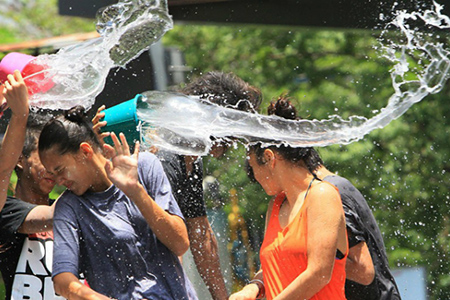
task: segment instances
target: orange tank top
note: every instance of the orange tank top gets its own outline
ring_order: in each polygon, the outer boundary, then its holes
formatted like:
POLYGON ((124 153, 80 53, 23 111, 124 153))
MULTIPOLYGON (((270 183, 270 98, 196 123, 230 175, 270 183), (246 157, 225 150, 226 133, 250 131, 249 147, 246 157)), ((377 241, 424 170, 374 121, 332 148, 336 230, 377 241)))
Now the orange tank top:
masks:
MULTIPOLYGON (((283 229, 280 225, 279 220, 279 210, 285 198, 284 193, 280 193, 276 198, 273 204, 272 211, 262 246, 260 250, 260 258, 267 300, 271 300, 281 292, 307 268, 307 215, 305 211, 307 196, 295 219, 283 229)), ((346 299, 344 290, 346 274, 345 273, 345 267, 348 250, 344 258, 335 260, 331 281, 321 290, 310 299, 319 300, 332 300, 346 299)))

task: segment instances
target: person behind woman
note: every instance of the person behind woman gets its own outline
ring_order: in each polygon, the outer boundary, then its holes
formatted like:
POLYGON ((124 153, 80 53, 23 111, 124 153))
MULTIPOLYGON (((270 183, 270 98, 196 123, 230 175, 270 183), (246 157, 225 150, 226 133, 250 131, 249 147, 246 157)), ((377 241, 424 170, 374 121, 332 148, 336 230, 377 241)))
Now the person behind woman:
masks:
POLYGON ((286 145, 264 146, 260 143, 249 147, 249 163, 253 176, 261 185, 267 194, 276 197, 270 202, 266 220, 266 233, 260 250, 261 270, 252 281, 239 292, 232 295, 229 299, 259 299, 265 296, 269 299, 344 299, 345 267, 348 249, 344 213, 338 191, 334 186, 318 179, 315 173, 322 164, 321 158, 313 148, 294 148, 286 145))
POLYGON ((188 294, 194 293, 181 267, 178 257, 187 251, 189 244, 186 227, 178 206, 172 195, 170 185, 158 159, 150 153, 139 153, 139 143, 135 147, 135 152, 131 154, 124 135, 120 134, 120 140, 113 132, 114 147, 104 144, 103 151, 90 123, 86 122, 86 115, 82 107, 75 107, 45 124, 39 139, 39 153, 42 163, 53 176, 58 184, 66 186, 67 190, 63 193, 56 204, 54 218, 54 244, 53 279, 56 292, 68 299, 107 299, 111 298, 127 300, 134 299, 188 299, 188 294), (83 284, 77 279, 80 273, 84 274, 89 286, 83 284))
MULTIPOLYGON (((348 300, 396 300, 401 299, 399 291, 394 278, 390 270, 383 240, 381 233, 374 216, 364 197, 360 192, 350 181, 331 172, 322 163, 315 173, 319 178, 332 184, 338 188, 342 201, 345 214, 347 228, 349 248, 346 270, 347 277, 345 291, 348 300)), ((268 109, 268 115, 276 115, 288 119, 299 120, 296 109, 285 95, 278 98, 277 103, 271 103, 268 109)))
POLYGON ((45 123, 41 115, 30 113, 27 126, 26 136, 21 155, 15 168, 17 179, 14 197, 8 196, 4 207, 1 212, 0 227, 0 244, 4 247, 0 253, 0 269, 5 285, 6 299, 23 299, 30 298, 61 299, 54 294, 53 285, 45 283, 51 281, 52 247, 53 239, 52 226, 54 206, 49 198, 49 194, 52 190, 55 184, 54 180, 47 174, 39 159, 37 148, 37 142, 40 131, 45 123))

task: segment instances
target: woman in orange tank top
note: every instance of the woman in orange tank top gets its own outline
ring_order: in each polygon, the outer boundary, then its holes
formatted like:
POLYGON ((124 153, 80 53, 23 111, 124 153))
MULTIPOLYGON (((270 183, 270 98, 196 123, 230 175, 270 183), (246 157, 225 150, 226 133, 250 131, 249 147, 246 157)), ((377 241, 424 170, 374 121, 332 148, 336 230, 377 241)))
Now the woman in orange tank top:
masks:
POLYGON ((295 148, 285 145, 265 147, 258 143, 249 149, 249 164, 256 180, 260 183, 267 194, 276 196, 269 205, 266 222, 266 232, 260 252, 261 268, 254 280, 241 291, 232 295, 229 299, 238 300, 259 299, 265 297, 270 300, 293 299, 337 300, 345 299, 344 287, 345 281, 345 266, 348 250, 344 214, 339 194, 335 187, 318 179, 314 172, 323 163, 317 152, 312 148, 295 148))

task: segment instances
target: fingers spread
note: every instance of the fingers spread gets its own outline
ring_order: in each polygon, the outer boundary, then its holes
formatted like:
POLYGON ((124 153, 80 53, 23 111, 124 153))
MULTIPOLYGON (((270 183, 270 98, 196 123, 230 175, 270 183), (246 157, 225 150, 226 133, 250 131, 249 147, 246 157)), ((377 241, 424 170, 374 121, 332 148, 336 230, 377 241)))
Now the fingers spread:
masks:
MULTIPOLYGON (((106 113, 102 112, 105 108, 105 105, 103 105, 99 107, 96 114, 92 120, 92 123, 95 124, 99 122, 99 120, 105 116, 105 114, 106 113)), ((106 125, 106 121, 104 121, 105 126, 106 125)))

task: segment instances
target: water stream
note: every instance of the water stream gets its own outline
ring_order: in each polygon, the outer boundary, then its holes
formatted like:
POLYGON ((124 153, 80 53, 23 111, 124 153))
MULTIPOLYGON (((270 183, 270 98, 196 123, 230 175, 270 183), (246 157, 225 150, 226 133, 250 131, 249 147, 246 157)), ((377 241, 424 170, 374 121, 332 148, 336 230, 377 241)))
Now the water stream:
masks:
MULTIPOLYGON (((387 101, 387 105, 374 117, 353 116, 345 120, 336 114, 325 120, 303 120, 297 122, 260 115, 240 112, 231 109, 206 104, 192 98, 161 93, 146 93, 144 98, 146 105, 138 108, 139 118, 143 121, 142 132, 144 144, 153 145, 182 154, 195 155, 206 155, 211 147, 211 135, 220 138, 235 137, 249 142, 264 141, 268 143, 287 143, 295 147, 312 146, 324 146, 334 144, 347 144, 361 139, 372 130, 384 127, 403 114, 414 104, 424 99, 427 95, 439 92, 448 78, 450 65, 448 49, 431 34, 426 34, 416 28, 432 27, 438 29, 450 29, 450 19, 441 13, 442 6, 434 2, 434 6, 421 12, 398 11, 394 13, 395 17, 385 28, 379 39, 380 43, 378 47, 381 55, 390 60, 393 64, 391 71, 393 94, 387 101), (413 26, 418 22, 422 22, 421 27, 413 26), (169 101, 163 102, 170 99, 174 100, 175 104, 169 101)), ((34 106, 52 109, 66 109, 78 104, 91 107, 95 98, 103 89, 109 70, 116 66, 126 67, 127 63, 146 50, 172 28, 172 21, 168 13, 166 1, 148 0, 128 0, 106 7, 97 13, 97 29, 101 37, 90 41, 63 48, 57 54, 38 56, 34 63, 45 67, 44 71, 26 78, 36 84, 51 80, 53 87, 48 90, 32 94, 31 101, 34 106)))
POLYGON ((333 144, 347 144, 361 139, 373 130, 384 127, 402 115, 414 104, 424 99, 427 95, 440 92, 449 76, 450 60, 450 52, 444 45, 436 40, 433 34, 421 32, 417 28, 433 27, 437 29, 450 29, 450 19, 441 13, 442 6, 435 2, 432 8, 423 12, 396 11, 394 20, 388 24, 379 38, 379 53, 393 63, 390 75, 394 92, 388 100, 387 105, 371 118, 360 116, 353 116, 348 119, 344 119, 337 115, 333 115, 329 119, 292 121, 270 116, 257 115, 205 103, 186 96, 155 92, 146 93, 144 99, 147 104, 138 108, 138 116, 143 122, 143 142, 149 146, 154 145, 180 154, 191 155, 206 155, 212 144, 210 137, 223 138, 234 137, 252 143, 260 141, 270 144, 288 144, 295 147, 314 146, 325 146, 333 144), (422 22, 421 27, 414 26, 418 21, 422 22))
POLYGON ((95 98, 103 89, 110 69, 117 66, 126 67, 127 63, 134 59, 156 42, 172 27, 173 23, 169 15, 166 0, 127 0, 103 8, 97 12, 97 30, 102 37, 62 48, 55 54, 46 54, 40 55, 31 63, 45 67, 43 71, 36 73, 25 78, 27 82, 36 85, 45 85, 51 82, 52 88, 33 94, 30 99, 32 105, 43 108, 52 109, 67 109, 77 105, 82 105, 89 108, 94 104, 95 98))

